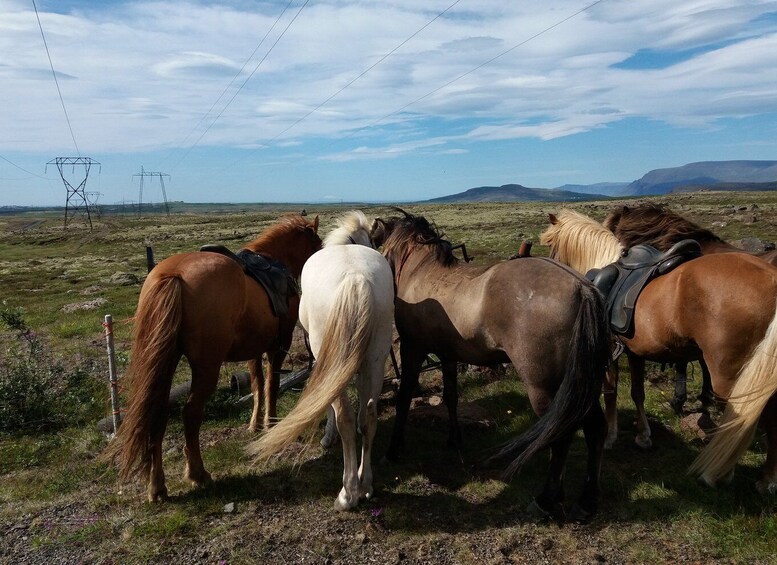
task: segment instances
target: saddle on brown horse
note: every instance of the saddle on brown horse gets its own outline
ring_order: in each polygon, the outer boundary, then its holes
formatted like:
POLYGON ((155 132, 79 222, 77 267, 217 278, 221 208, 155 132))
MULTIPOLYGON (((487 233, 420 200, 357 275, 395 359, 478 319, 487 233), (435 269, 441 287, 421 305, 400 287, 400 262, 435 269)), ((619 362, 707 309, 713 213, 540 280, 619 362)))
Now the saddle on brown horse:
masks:
POLYGON ((617 261, 600 269, 593 269, 586 273, 586 278, 591 281, 606 299, 606 309, 611 328, 616 334, 633 337, 633 314, 638 297, 646 285, 655 278, 669 272, 684 262, 701 256, 701 249, 697 240, 687 239, 677 243, 664 253, 649 245, 637 245, 625 250, 621 258, 617 261))
POLYGON ((298 284, 284 263, 244 249, 234 253, 223 245, 209 244, 201 247, 199 251, 218 253, 229 257, 241 266, 245 274, 261 284, 269 296, 273 312, 277 318, 285 317, 288 311, 288 297, 301 294, 298 284))

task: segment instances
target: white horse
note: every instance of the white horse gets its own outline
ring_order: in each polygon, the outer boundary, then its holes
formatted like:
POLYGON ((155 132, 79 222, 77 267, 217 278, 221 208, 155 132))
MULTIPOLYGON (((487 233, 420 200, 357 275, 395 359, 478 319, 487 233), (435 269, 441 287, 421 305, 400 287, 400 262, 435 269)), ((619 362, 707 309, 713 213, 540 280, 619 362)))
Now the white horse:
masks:
POLYGON ((334 408, 338 430, 342 439, 344 464, 343 487, 335 502, 336 509, 353 509, 361 497, 370 498, 372 494, 371 448, 377 425, 377 402, 382 389, 385 365, 391 346, 394 300, 393 275, 386 259, 370 245, 370 225, 361 211, 350 211, 338 221, 338 227, 326 237, 323 248, 308 259, 301 274, 302 295, 299 320, 308 333, 316 363, 298 404, 287 416, 248 447, 248 451, 259 459, 268 458, 295 441, 302 432, 316 424, 329 405, 334 408), (361 466, 357 469, 357 429, 353 410, 345 389, 355 374, 360 405, 358 421, 362 434, 361 466))

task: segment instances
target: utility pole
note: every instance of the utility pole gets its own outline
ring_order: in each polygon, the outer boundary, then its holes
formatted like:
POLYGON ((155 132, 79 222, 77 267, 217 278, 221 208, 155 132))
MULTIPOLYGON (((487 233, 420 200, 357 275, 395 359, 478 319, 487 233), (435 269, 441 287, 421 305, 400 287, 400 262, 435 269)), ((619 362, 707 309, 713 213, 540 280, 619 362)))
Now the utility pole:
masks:
POLYGON ((102 166, 100 163, 88 157, 58 157, 46 163, 47 166, 52 164, 56 165, 66 189, 66 201, 65 210, 64 227, 67 228, 69 222, 76 213, 80 212, 86 216, 90 231, 92 230, 92 224, 90 210, 85 188, 92 165, 102 166), (75 174, 75 166, 84 166, 84 173, 83 178, 77 186, 73 186, 67 179, 64 169, 67 165, 72 166, 72 174, 75 174))
POLYGON ((153 178, 158 176, 161 186, 166 213, 169 217, 169 207, 166 195, 164 180, 164 176, 170 178, 169 174, 158 172, 149 172, 144 170, 143 166, 141 166, 141 172, 133 175, 133 177, 140 177, 139 195, 138 204, 138 217, 140 217, 142 213, 143 194, 144 184, 144 179, 147 177, 153 178))

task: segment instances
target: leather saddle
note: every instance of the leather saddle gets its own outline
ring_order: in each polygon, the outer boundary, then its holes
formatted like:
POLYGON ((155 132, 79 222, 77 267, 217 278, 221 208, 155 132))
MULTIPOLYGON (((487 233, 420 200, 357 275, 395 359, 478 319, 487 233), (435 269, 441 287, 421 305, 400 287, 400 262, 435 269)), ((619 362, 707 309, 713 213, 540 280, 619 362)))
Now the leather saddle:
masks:
POLYGON ((229 257, 241 266, 245 274, 261 284, 269 296, 274 315, 279 318, 287 316, 288 311, 288 301, 289 297, 302 294, 298 284, 287 268, 282 262, 271 259, 246 249, 234 253, 222 245, 214 244, 201 246, 200 251, 218 253, 229 257))
POLYGON ((605 298, 607 312, 613 332, 628 338, 633 337, 633 314, 638 297, 646 285, 654 279, 669 272, 682 263, 701 256, 701 249, 698 242, 690 239, 680 241, 664 252, 648 245, 637 245, 625 251, 619 260, 600 269, 593 269, 586 273, 586 278, 592 282, 605 298))

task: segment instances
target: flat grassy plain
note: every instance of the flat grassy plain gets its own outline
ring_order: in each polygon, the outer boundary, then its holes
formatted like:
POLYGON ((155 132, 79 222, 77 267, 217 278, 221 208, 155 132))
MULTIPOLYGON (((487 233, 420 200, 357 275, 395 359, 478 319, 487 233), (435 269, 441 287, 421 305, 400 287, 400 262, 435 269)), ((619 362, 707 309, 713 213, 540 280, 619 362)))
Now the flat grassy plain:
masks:
MULTIPOLYGON (((231 374, 245 369, 240 363, 222 367, 222 387, 210 404, 201 436, 206 466, 217 480, 208 488, 194 489, 183 482, 182 429, 177 415, 172 415, 165 439, 164 460, 171 502, 148 505, 141 484, 119 485, 115 471, 97 460, 108 440, 94 424, 109 413, 107 362, 102 324, 104 314, 113 314, 119 372, 126 368, 130 346, 131 320, 146 270, 145 245, 152 245, 157 259, 217 242, 237 250, 285 212, 299 212, 302 206, 174 206, 172 216, 102 216, 92 232, 76 225, 64 231, 60 212, 0 215, 0 279, 2 307, 20 312, 49 355, 68 370, 83 369, 79 392, 84 408, 53 425, 38 424, 0 433, 0 561, 18 563, 591 563, 777 563, 777 500, 759 495, 753 487, 767 447, 760 432, 730 486, 710 490, 685 473, 703 444, 692 432, 684 430, 669 406, 673 375, 651 365, 647 407, 653 429, 654 448, 644 452, 634 444, 633 410, 625 361, 621 368, 619 440, 605 456, 600 511, 589 525, 535 523, 524 510, 543 482, 548 455, 540 453, 509 484, 499 480, 499 469, 474 469, 483 452, 527 428, 535 420, 519 380, 509 366, 505 374, 468 367, 459 376, 460 402, 465 413, 463 449, 457 452, 446 447, 446 416, 428 400, 441 394, 441 377, 434 371, 422 375, 419 405, 411 411, 405 460, 399 464, 380 463, 395 418, 391 392, 384 396, 375 448, 375 497, 350 513, 335 513, 332 504, 341 484, 342 460, 339 444, 329 450, 318 448, 264 465, 252 465, 242 450, 254 437, 246 428, 250 409, 236 407, 226 387, 231 374)), ((524 239, 534 240, 534 256, 548 253, 538 242, 548 215, 562 206, 554 203, 407 205, 406 209, 434 220, 454 243, 464 243, 478 265, 508 259, 524 239)), ((777 193, 702 193, 653 197, 731 241, 747 236, 777 241, 777 193)), ((582 437, 573 443, 566 475, 567 499, 571 505, 583 480, 585 449, 582 437)), ((20 338, 11 330, 0 330, 0 367, 10 364, 20 338)), ((306 212, 320 215, 322 234, 331 228, 333 219, 349 207, 309 206, 306 212)), ((601 221, 616 201, 573 203, 572 207, 601 221)), ((281 414, 291 409, 299 393, 291 392, 281 398, 281 414)), ((368 216, 391 215, 386 206, 361 206, 368 216)), ((305 359, 298 343, 288 367, 300 368, 305 359)), ((696 366, 689 399, 700 389, 700 370, 696 366)), ((186 380, 189 367, 182 360, 176 380, 186 380)), ((685 406, 690 413, 700 408, 694 400, 685 406)))

